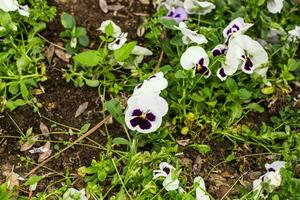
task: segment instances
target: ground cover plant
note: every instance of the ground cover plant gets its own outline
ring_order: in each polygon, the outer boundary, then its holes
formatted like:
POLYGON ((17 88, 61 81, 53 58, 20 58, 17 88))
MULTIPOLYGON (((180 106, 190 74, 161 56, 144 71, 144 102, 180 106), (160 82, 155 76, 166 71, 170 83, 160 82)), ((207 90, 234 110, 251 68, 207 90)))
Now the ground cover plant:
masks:
POLYGON ((128 199, 143 200, 194 199, 198 200, 219 199, 292 199, 300 199, 300 54, 299 50, 300 34, 300 6, 297 1, 290 0, 204 1, 197 0, 117 1, 47 1, 43 0, 33 1, 0 0, 0 37, 1 41, 0 82, 1 107, 0 122, 0 199, 54 199, 75 200, 98 199, 128 199))

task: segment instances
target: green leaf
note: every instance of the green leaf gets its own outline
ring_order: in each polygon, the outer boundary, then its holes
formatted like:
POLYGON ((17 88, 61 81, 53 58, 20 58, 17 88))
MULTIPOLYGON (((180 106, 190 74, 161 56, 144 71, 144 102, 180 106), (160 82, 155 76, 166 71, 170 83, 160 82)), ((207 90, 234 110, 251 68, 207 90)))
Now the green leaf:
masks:
POLYGON ((119 122, 120 124, 124 124, 124 118, 120 102, 118 98, 114 98, 109 101, 105 102, 104 107, 112 114, 113 118, 119 122))
POLYGON ((22 99, 18 99, 14 101, 9 100, 6 104, 5 104, 8 109, 12 111, 18 107, 21 106, 26 105, 26 102, 22 99))
POLYGON ((11 191, 10 193, 7 189, 7 184, 3 183, 5 184, 1 184, 0 187, 0 199, 3 200, 10 200, 11 198, 11 191))
POLYGON ((91 87, 96 87, 100 84, 99 80, 97 80, 85 79, 86 86, 87 85, 91 87))
POLYGON ((238 88, 235 80, 231 78, 228 78, 225 82, 225 84, 228 90, 233 93, 236 91, 237 91, 238 88))
POLYGON ((112 23, 109 23, 105 28, 105 33, 107 37, 113 36, 112 35, 114 31, 114 29, 112 23))
POLYGON ((80 135, 86 133, 89 129, 91 124, 87 123, 88 124, 84 124, 81 128, 79 134, 80 135))
POLYGON ((87 47, 89 44, 89 37, 87 35, 83 35, 79 37, 79 41, 80 45, 84 46, 82 47, 87 47))
POLYGON ((263 109, 265 108, 257 103, 251 103, 247 105, 246 108, 249 109, 256 111, 260 113, 263 113, 265 109, 263 109))
POLYGON ((230 110, 232 111, 231 114, 232 119, 237 119, 241 117, 243 112, 243 110, 242 106, 238 103, 233 103, 235 104, 231 105, 230 110))
POLYGON ((131 42, 127 44, 125 44, 120 48, 114 51, 114 56, 117 62, 121 62, 128 58, 130 55, 134 47, 136 46, 137 42, 133 41, 134 42, 131 42))
POLYGON ((124 145, 130 145, 130 143, 127 139, 119 137, 113 139, 113 144, 124 145))
POLYGON ((19 87, 18 82, 11 82, 8 89, 9 91, 12 95, 16 95, 19 91, 19 87))
POLYGON ((188 146, 198 151, 199 153, 204 154, 208 153, 211 149, 209 145, 201 144, 192 144, 188 146))
POLYGON ((39 181, 43 179, 43 177, 42 176, 38 176, 34 175, 35 176, 31 176, 25 183, 26 186, 34 185, 35 184, 39 182, 39 181))
POLYGON ((180 79, 187 79, 189 76, 188 72, 184 70, 178 70, 175 74, 175 78, 180 79))
POLYGON ((79 63, 85 66, 90 67, 97 66, 100 62, 102 59, 101 54, 97 51, 93 50, 90 50, 80 53, 73 57, 74 61, 79 63))
POLYGON ((251 92, 244 88, 243 88, 239 90, 239 95, 240 99, 245 100, 247 100, 251 98, 252 94, 251 92))
POLYGON ((23 81, 22 83, 21 81, 20 86, 22 97, 26 100, 28 100, 29 96, 29 92, 27 87, 25 83, 23 81))
POLYGON ((63 12, 61 16, 61 24, 62 24, 64 28, 68 29, 72 29, 75 25, 76 24, 75 19, 73 16, 67 13, 63 12))
POLYGON ((229 162, 235 160, 235 155, 232 153, 226 157, 225 162, 229 162))

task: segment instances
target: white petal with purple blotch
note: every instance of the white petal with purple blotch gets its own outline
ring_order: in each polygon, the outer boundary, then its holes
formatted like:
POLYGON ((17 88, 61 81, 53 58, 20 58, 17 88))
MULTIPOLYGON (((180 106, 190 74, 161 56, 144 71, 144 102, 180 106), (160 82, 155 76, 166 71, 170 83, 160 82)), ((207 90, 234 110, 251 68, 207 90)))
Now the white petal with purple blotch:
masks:
POLYGON ((231 75, 236 72, 237 69, 241 68, 243 72, 248 73, 246 74, 251 74, 255 71, 260 75, 264 77, 266 76, 267 68, 262 66, 268 62, 268 54, 264 49, 259 43, 248 36, 244 35, 238 35, 229 41, 228 51, 226 55, 224 70, 227 75, 231 75))
POLYGON ((205 1, 191 0, 185 0, 184 3, 184 7, 187 13, 192 14, 196 14, 205 15, 209 13, 214 9, 215 9, 215 5, 213 3, 205 1))
POLYGON ((108 49, 112 50, 116 50, 120 48, 126 43, 127 39, 127 33, 120 33, 122 34, 117 37, 116 38, 113 42, 108 44, 108 49))
POLYGON ((225 72, 223 67, 222 67, 218 69, 217 72, 217 77, 222 81, 226 80, 227 78, 227 76, 225 72))
POLYGON ((166 190, 169 191, 177 190, 179 187, 179 180, 177 179, 173 179, 171 175, 167 176, 163 182, 163 185, 166 190))
POLYGON ((29 17, 29 7, 26 5, 19 5, 18 1, 16 0, 0 0, 0 10, 1 8, 4 12, 17 11, 18 11, 20 15, 24 16, 29 17))
POLYGON ((167 87, 168 83, 168 82, 164 77, 164 73, 163 75, 162 71, 151 76, 142 83, 138 85, 135 87, 133 95, 150 94, 154 93, 158 94, 167 87))
POLYGON ((270 172, 271 171, 278 171, 282 168, 285 167, 286 162, 284 161, 274 161, 274 162, 270 164, 266 163, 265 166, 266 170, 270 172))
POLYGON ((198 35, 196 31, 193 31, 187 28, 186 24, 184 22, 180 22, 179 25, 179 27, 177 27, 182 33, 183 35, 182 40, 184 44, 192 44, 190 43, 204 44, 208 42, 204 35, 199 34, 198 35))
POLYGON ((249 23, 245 23, 243 18, 239 17, 230 22, 228 26, 223 30, 223 35, 227 43, 232 36, 234 36, 239 35, 244 33, 254 24, 249 23))
POLYGON ((289 40, 292 41, 300 40, 300 26, 294 26, 296 27, 292 30, 288 31, 289 36, 289 40))
MULTIPOLYGON (((162 3, 160 3, 160 6, 164 6, 165 7, 169 10, 171 10, 171 8, 178 7, 183 7, 183 3, 182 0, 166 0, 162 3)), ((159 5, 159 2, 158 3, 159 5)))
POLYGON ((213 56, 226 55, 228 47, 228 46, 224 44, 218 44, 212 51, 213 56))
POLYGON ((210 76, 211 74, 211 72, 209 68, 208 69, 209 63, 209 58, 207 54, 203 48, 198 46, 191 46, 193 47, 189 47, 182 55, 180 61, 182 67, 187 70, 193 69, 194 70, 194 74, 196 73, 200 73, 204 75, 205 77, 206 78, 210 76))
POLYGON ((267 3, 267 7, 269 11, 269 12, 274 14, 276 13, 280 13, 283 7, 283 0, 268 0, 267 3))
POLYGON ((168 177, 166 176, 170 175, 171 171, 175 168, 173 166, 166 162, 162 162, 161 164, 160 162, 159 169, 160 170, 154 170, 153 173, 153 179, 155 179, 162 176, 163 177, 168 177))
POLYGON ((100 26, 97 30, 103 32, 101 33, 105 33, 105 30, 108 25, 111 24, 113 28, 113 32, 112 36, 116 38, 120 36, 122 32, 120 27, 115 24, 112 20, 105 20, 107 21, 103 21, 100 26))

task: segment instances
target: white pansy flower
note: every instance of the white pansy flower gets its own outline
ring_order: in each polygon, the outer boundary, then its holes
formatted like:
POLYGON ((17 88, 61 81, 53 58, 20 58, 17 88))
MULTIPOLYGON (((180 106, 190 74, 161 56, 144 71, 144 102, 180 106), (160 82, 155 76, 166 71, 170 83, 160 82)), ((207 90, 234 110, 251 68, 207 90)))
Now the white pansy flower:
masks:
POLYGON ((267 171, 264 175, 260 176, 258 179, 254 180, 253 185, 253 191, 257 193, 256 194, 255 198, 258 199, 259 196, 264 199, 267 199, 268 197, 268 193, 271 193, 273 190, 281 185, 282 177, 281 179, 280 169, 284 167, 286 163, 283 161, 274 161, 274 162, 270 164, 266 163, 265 167, 267 171))
POLYGON ((162 71, 151 76, 145 80, 144 81, 144 82, 139 84, 135 87, 133 95, 150 94, 155 94, 153 93, 159 94, 161 91, 162 90, 166 88, 168 84, 168 82, 164 77, 164 73, 163 75, 162 71))
POLYGON ((289 36, 289 40, 292 41, 300 40, 300 26, 294 26, 296 27, 292 30, 288 31, 289 36))
POLYGON ((267 7, 270 13, 277 14, 275 13, 280 13, 283 7, 283 1, 285 0, 268 0, 267 3, 267 7))
POLYGON ((29 17, 29 7, 26 5, 22 6, 24 5, 19 5, 18 1, 16 0, 0 0, 0 9, 1 9, 6 12, 14 11, 18 11, 20 14, 20 15, 24 16, 29 17))
POLYGON ((179 180, 177 179, 173 179, 172 176, 175 170, 175 168, 171 165, 165 162, 161 162, 159 166, 159 170, 154 170, 153 173, 153 179, 157 179, 159 177, 164 177, 163 185, 166 190, 169 191, 175 190, 179 189, 179 180))
POLYGON ((125 111, 125 122, 127 126, 130 130, 134 130, 143 133, 148 133, 156 131, 160 127, 162 122, 162 118, 168 111, 168 104, 165 99, 164 99, 157 94, 145 94, 141 95, 134 95, 128 99, 128 106, 125 111))
POLYGON ((218 77, 223 79, 227 76, 233 75, 239 68, 244 72, 251 75, 254 71, 261 76, 265 78, 268 68, 266 67, 262 68, 264 64, 268 63, 268 54, 264 49, 259 43, 248 36, 244 35, 238 35, 230 41, 228 48, 227 54, 226 55, 225 64, 222 68, 218 70, 218 77))
POLYGON ((183 35, 182 39, 183 43, 187 45, 193 43, 199 44, 204 44, 208 42, 204 35, 199 34, 198 35, 196 31, 193 31, 187 28, 186 24, 184 22, 180 22, 179 25, 180 26, 175 28, 177 28, 181 31, 183 35))
POLYGON ((127 35, 129 34, 125 33, 121 33, 118 37, 116 37, 114 41, 108 44, 108 49, 112 50, 116 50, 120 48, 125 44, 127 40, 127 35))
POLYGON ((97 30, 103 32, 101 33, 105 33, 105 30, 108 25, 111 24, 113 28, 113 32, 112 36, 116 38, 121 35, 122 32, 120 27, 115 24, 112 20, 105 20, 107 21, 103 21, 100 26, 97 30))
POLYGON ((194 75, 197 73, 202 74, 203 74, 205 78, 208 78, 211 74, 211 72, 209 68, 208 69, 209 62, 209 58, 207 54, 203 48, 198 46, 191 46, 193 47, 189 47, 182 55, 180 61, 181 65, 184 69, 189 70, 193 69, 194 75))
POLYGON ((196 200, 210 200, 210 197, 206 194, 205 190, 206 191, 205 183, 202 177, 199 176, 195 178, 194 181, 194 185, 195 183, 199 185, 196 188, 196 200))
POLYGON ((228 26, 223 30, 223 36, 225 39, 225 43, 227 43, 231 36, 235 36, 238 35, 243 34, 254 24, 249 23, 245 23, 243 18, 239 17, 230 22, 228 26))
POLYGON ((184 7, 187 13, 190 14, 194 14, 205 15, 209 13, 214 9, 216 8, 214 4, 210 2, 205 1, 191 0, 185 0, 184 3, 184 7))
POLYGON ((88 200, 85 193, 85 189, 83 189, 79 191, 73 188, 69 188, 64 194, 63 196, 63 200, 88 200))

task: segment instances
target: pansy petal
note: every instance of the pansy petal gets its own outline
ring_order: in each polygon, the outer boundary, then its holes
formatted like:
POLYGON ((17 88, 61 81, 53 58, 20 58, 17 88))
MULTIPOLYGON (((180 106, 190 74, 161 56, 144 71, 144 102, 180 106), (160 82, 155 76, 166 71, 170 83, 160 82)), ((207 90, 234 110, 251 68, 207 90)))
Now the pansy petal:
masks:
POLYGON ((163 182, 163 185, 166 190, 169 191, 177 190, 179 187, 179 180, 177 179, 173 180, 171 175, 167 176, 163 182))
POLYGON ((108 44, 108 49, 112 50, 116 50, 120 48, 125 44, 127 40, 127 35, 129 34, 125 33, 120 33, 122 34, 113 41, 113 42, 108 44))
POLYGON ((120 27, 115 24, 112 20, 105 20, 107 21, 103 21, 100 26, 97 30, 103 32, 101 33, 105 33, 105 30, 108 25, 111 24, 113 28, 113 32, 112 36, 115 37, 115 38, 120 36, 122 32, 120 27))
POLYGON ((223 68, 219 68, 217 71, 217 77, 222 81, 223 81, 227 79, 227 74, 226 76, 225 72, 223 68))
POLYGON ((283 7, 283 0, 268 0, 267 3, 267 7, 269 11, 269 12, 274 14, 276 13, 280 13, 283 7))
POLYGON ((284 161, 274 161, 274 162, 270 164, 266 163, 265 166, 266 170, 269 171, 278 171, 282 168, 285 167, 286 162, 284 161))
POLYGON ((132 54, 140 56, 149 56, 153 55, 152 51, 149 50, 149 49, 136 45, 133 49, 131 53, 132 54))
POLYGON ((160 170, 154 170, 153 173, 153 179, 157 179, 159 177, 167 177, 168 176, 164 171, 160 170))
POLYGON ((228 46, 224 44, 220 44, 215 47, 214 48, 212 51, 213 56, 226 55, 228 47, 228 46))
POLYGON ((13 11, 14 11, 18 10, 19 6, 18 2, 16 1, 18 0, 1 0, 0 3, 0 9, 1 9, 6 12, 13 11))
POLYGON ((194 43, 201 44, 206 43, 208 42, 204 35, 199 34, 195 31, 193 31, 187 28, 186 24, 184 22, 180 22, 179 25, 178 29, 182 32, 183 36, 183 38, 182 39, 184 44, 189 44, 194 43))
POLYGON ((244 53, 243 49, 240 47, 236 45, 231 45, 231 42, 227 52, 225 61, 225 65, 223 66, 224 72, 227 75, 232 75, 238 70, 242 63, 243 62, 241 58, 244 53))
POLYGON ((182 55, 180 61, 182 67, 187 70, 193 69, 195 66, 195 64, 197 64, 201 58, 204 58, 204 65, 208 67, 209 63, 209 59, 207 54, 203 48, 198 46, 191 46, 193 47, 189 47, 182 55))

